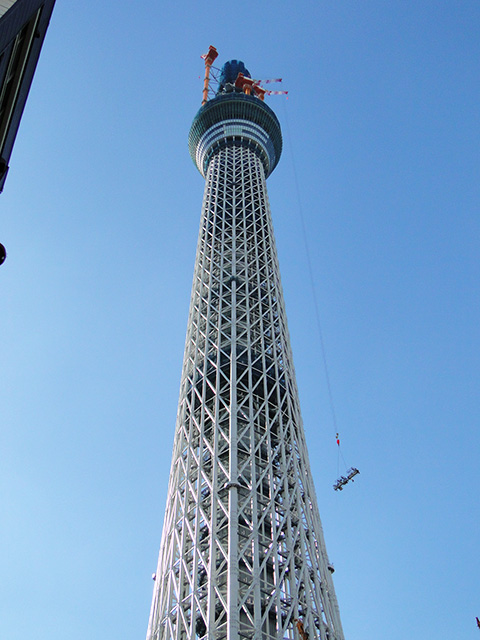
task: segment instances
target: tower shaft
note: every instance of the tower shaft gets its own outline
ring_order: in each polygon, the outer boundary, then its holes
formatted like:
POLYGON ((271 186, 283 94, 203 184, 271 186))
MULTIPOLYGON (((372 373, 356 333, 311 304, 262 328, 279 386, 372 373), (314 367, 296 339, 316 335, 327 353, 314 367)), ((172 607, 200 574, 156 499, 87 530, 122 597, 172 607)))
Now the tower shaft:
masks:
MULTIPOLYGON (((194 274, 167 505, 147 640, 278 640, 299 638, 295 621, 300 619, 311 640, 344 640, 308 460, 301 418, 266 186, 266 175, 274 168, 272 144, 260 138, 252 121, 240 117, 209 126, 194 149, 200 170, 205 170, 206 181, 194 274)), ((255 106, 256 97, 247 98, 255 106)))

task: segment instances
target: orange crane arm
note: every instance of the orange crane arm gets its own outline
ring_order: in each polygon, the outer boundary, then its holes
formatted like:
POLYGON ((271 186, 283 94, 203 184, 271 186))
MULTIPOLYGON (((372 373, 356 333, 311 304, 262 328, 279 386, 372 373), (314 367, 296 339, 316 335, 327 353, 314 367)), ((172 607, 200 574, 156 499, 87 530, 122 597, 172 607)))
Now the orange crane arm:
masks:
POLYGON ((202 106, 207 102, 208 98, 208 94, 210 74, 210 70, 214 60, 218 57, 218 53, 215 47, 210 46, 208 52, 205 57, 205 75, 204 82, 203 95, 202 106))

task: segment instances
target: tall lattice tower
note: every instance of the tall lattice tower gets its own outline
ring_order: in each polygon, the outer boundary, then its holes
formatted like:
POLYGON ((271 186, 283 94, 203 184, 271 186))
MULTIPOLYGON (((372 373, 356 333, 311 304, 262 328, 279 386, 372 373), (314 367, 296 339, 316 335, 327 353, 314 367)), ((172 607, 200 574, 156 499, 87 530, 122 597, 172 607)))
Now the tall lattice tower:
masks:
POLYGON ((223 65, 216 97, 207 101, 209 68, 217 53, 212 47, 206 59, 204 103, 194 119, 189 136, 190 155, 206 180, 189 316, 166 513, 148 631, 146 640, 344 640, 343 634, 308 459, 301 417, 265 180, 278 163, 282 147, 281 127, 273 111, 263 102, 263 90, 254 84, 242 62, 232 61, 223 65))

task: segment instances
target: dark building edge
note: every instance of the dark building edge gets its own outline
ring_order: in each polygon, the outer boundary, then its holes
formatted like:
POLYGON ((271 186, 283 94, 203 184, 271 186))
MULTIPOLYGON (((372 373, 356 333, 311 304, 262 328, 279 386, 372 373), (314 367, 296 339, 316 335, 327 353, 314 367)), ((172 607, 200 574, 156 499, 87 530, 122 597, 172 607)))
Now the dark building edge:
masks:
POLYGON ((12 151, 46 33, 56 0, 17 0, 0 19, 0 192, 3 191, 12 151))

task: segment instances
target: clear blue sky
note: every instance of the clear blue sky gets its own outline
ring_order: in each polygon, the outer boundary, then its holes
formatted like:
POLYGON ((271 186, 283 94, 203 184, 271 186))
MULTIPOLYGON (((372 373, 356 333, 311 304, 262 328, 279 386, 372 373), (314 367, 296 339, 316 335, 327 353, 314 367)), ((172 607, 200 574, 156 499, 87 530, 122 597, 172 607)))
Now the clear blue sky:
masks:
POLYGON ((0 197, 0 238, 9 255, 0 272, 2 365, 0 375, 0 638, 7 640, 131 640, 145 637, 163 518, 203 184, 187 152, 187 133, 201 100, 202 55, 211 43, 219 49, 219 62, 242 58, 256 78, 282 77, 290 98, 269 98, 284 128, 285 154, 268 182, 306 433, 329 555, 336 568, 334 579, 347 640, 466 640, 480 638, 474 616, 480 616, 479 503, 479 346, 479 202, 480 6, 477 1, 367 2, 106 2, 58 0, 19 132, 4 193, 0 197), (346 463, 360 468, 359 480, 339 494, 331 489, 337 475, 337 454, 301 224, 300 208, 305 222, 337 419, 346 463), (292 170, 298 174, 300 206, 292 170))

